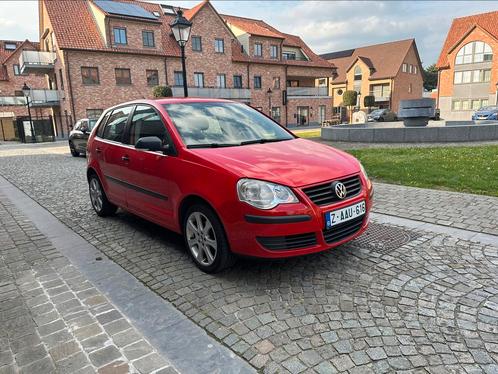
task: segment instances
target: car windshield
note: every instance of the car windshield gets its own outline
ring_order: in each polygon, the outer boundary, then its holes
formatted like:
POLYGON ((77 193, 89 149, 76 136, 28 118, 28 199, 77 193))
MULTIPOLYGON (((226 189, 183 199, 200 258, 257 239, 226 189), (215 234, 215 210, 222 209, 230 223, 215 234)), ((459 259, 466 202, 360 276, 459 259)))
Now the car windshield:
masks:
POLYGON ((242 103, 216 102, 201 102, 195 103, 165 104, 164 107, 187 147, 192 148, 239 146, 249 144, 282 141, 294 139, 294 137, 273 121, 254 109, 242 103))
POLYGON ((378 109, 373 111, 369 114, 372 115, 377 115, 382 114, 384 110, 382 109, 378 109))
POLYGON ((483 107, 478 110, 482 111, 493 111, 498 110, 498 106, 485 106, 487 107, 483 107))

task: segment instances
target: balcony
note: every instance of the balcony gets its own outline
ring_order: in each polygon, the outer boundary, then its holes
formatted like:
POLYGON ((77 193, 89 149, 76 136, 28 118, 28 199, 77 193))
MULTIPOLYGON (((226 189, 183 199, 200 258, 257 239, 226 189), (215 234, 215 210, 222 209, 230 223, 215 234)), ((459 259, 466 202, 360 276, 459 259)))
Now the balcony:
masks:
MULTIPOLYGON (((215 98, 237 100, 251 100, 251 93, 250 89, 240 88, 220 88, 198 87, 188 87, 188 93, 190 97, 209 98, 215 98)), ((181 86, 173 86, 172 89, 174 97, 184 97, 183 87, 181 86)))
POLYGON ((33 88, 30 95, 30 104, 34 107, 51 107, 60 105, 60 100, 59 91, 55 90, 42 89, 38 90, 33 88))
MULTIPOLYGON (((30 105, 33 107, 49 107, 58 106, 60 103, 59 92, 56 90, 47 90, 43 89, 39 90, 33 89, 30 94, 30 105)), ((22 96, 5 96, 0 98, 0 106, 26 106, 26 98, 22 96)))
POLYGON ((0 106, 25 106, 26 102, 25 97, 19 96, 3 96, 5 97, 0 97, 0 106))
POLYGON ((375 93, 370 93, 370 96, 374 96, 375 98, 375 102, 385 102, 390 101, 390 94, 389 94, 382 96, 377 96, 373 94, 375 93))
POLYGON ((23 51, 19 58, 19 62, 21 74, 25 74, 35 72, 41 72, 45 71, 47 72, 55 68, 54 67, 56 57, 56 53, 52 52, 28 51, 23 51))
POLYGON ((287 94, 288 98, 296 97, 315 98, 319 98, 328 97, 328 87, 287 87, 287 94))

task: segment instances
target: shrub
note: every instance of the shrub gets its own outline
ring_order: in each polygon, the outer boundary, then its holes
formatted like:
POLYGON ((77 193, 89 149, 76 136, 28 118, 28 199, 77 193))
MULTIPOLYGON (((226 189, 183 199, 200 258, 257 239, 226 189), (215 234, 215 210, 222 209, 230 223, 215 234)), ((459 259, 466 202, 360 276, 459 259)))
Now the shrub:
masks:
POLYGON ((375 106, 375 97, 373 95, 369 95, 364 97, 364 107, 366 107, 370 109, 371 107, 375 106))
POLYGON ((173 95, 171 87, 167 86, 155 86, 153 89, 153 96, 157 98, 166 97, 172 97, 173 95))
POLYGON ((349 107, 355 106, 357 102, 357 92, 353 90, 348 90, 344 92, 343 97, 343 104, 349 107))

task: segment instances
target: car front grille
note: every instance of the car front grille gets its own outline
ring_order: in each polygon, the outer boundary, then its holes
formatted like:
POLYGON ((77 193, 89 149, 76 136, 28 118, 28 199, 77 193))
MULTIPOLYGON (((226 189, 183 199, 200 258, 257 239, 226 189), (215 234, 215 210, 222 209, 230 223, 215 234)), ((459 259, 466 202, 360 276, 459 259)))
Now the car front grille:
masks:
POLYGON ((361 228, 365 216, 363 216, 347 221, 332 227, 328 229, 323 230, 324 239, 326 243, 331 244, 338 242, 348 237, 353 235, 358 232, 361 228))
POLYGON ((317 239, 315 233, 306 233, 302 234, 293 235, 285 236, 261 237, 256 238, 259 243, 264 247, 269 250, 278 251, 283 251, 309 247, 317 244, 317 239))
MULTIPOLYGON (((314 203, 319 206, 327 205, 341 200, 337 196, 331 186, 333 182, 332 181, 315 186, 304 188, 303 191, 310 199, 314 203)), ((361 190, 361 182, 360 177, 357 175, 355 176, 338 180, 344 184, 347 190, 347 194, 346 199, 353 197, 359 194, 361 190)))

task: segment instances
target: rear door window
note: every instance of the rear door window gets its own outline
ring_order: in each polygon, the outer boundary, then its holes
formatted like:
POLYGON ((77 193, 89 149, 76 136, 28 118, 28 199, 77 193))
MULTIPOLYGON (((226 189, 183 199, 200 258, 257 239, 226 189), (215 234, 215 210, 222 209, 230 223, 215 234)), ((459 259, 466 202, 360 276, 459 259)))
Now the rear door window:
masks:
POLYGON ((103 139, 119 142, 121 143, 127 121, 132 108, 131 106, 114 109, 105 126, 103 134, 103 139))

